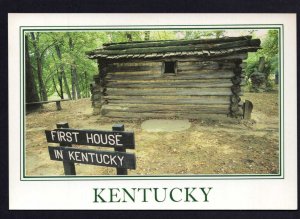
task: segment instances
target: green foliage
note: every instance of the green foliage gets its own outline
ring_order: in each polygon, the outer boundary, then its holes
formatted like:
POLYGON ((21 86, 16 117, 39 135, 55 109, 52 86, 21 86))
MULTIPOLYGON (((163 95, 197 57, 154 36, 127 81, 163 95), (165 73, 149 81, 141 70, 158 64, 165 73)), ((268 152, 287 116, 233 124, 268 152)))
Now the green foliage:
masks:
POLYGON ((185 31, 185 39, 195 39, 212 38, 219 38, 223 36, 225 31, 223 30, 206 31, 196 31, 192 30, 194 31, 185 31))
MULTIPOLYGON (((269 30, 266 37, 262 42, 261 45, 262 49, 255 53, 249 53, 248 58, 246 61, 247 65, 245 70, 246 74, 246 78, 250 87, 254 85, 250 83, 249 79, 250 79, 252 74, 258 71, 259 59, 260 57, 264 57, 266 62, 265 61, 265 66, 263 72, 265 74, 266 82, 266 87, 265 89, 266 91, 270 90, 274 87, 274 83, 271 81, 270 76, 274 77, 274 76, 279 69, 279 54, 278 56, 279 48, 279 41, 278 30, 269 30)), ((255 34, 255 32, 252 33, 255 34)))
POLYGON ((257 71, 259 59, 259 56, 255 53, 248 53, 248 57, 246 61, 247 64, 245 70, 247 79, 248 77, 249 79, 251 75, 256 71, 257 71))
POLYGON ((278 55, 278 30, 269 30, 268 33, 267 37, 262 44, 263 49, 262 50, 263 54, 269 59, 275 55, 278 55))
MULTIPOLYGON (((60 67, 64 67, 66 77, 69 83, 71 82, 71 66, 75 65, 78 75, 80 90, 85 94, 89 92, 89 84, 92 80, 92 76, 97 73, 97 63, 94 61, 87 58, 84 52, 94 49, 103 43, 109 41, 107 34, 100 32, 40 32, 36 33, 39 37, 38 44, 40 51, 44 51, 42 58, 41 56, 43 71, 43 80, 45 84, 48 97, 54 95, 59 86, 58 76, 60 67), (57 55, 55 45, 59 46, 62 56, 61 60, 57 55), (69 37, 73 39, 74 46, 73 50, 70 49, 69 42, 69 37), (87 78, 84 78, 86 74, 87 78), (54 84, 56 85, 56 90, 54 85, 54 84)), ((30 49, 31 62, 35 76, 35 82, 38 86, 36 68, 37 64, 34 58, 34 51, 32 42, 29 42, 29 51, 30 49)), ((70 83, 68 87, 72 87, 70 83)))

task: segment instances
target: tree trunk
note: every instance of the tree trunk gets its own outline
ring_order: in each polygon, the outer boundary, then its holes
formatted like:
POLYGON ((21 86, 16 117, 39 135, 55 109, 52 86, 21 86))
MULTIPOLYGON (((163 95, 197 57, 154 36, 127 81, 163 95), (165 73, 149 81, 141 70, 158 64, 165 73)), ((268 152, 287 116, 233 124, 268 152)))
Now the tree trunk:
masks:
POLYGON ((53 85, 57 93, 60 97, 61 99, 65 99, 63 97, 57 88, 55 81, 55 79, 53 76, 52 79, 53 85))
POLYGON ((59 74, 58 78, 60 89, 61 99, 64 99, 63 85, 62 76, 63 75, 59 74))
POLYGON ((69 87, 68 86, 68 82, 65 74, 64 71, 62 75, 63 79, 64 85, 69 99, 73 99, 72 98, 69 87))
POLYGON ((65 89, 67 93, 69 99, 72 99, 71 96, 70 90, 68 86, 68 82, 65 74, 63 65, 61 63, 62 55, 61 57, 61 52, 59 46, 60 45, 55 45, 55 50, 56 48, 57 55, 60 60, 60 73, 62 76, 63 81, 64 83, 65 89))
MULTIPOLYGON (((77 72, 76 65, 75 61, 73 60, 71 67, 71 71, 72 87, 72 95, 73 99, 76 99, 76 95, 78 100, 79 99, 81 98, 80 89, 79 85, 77 72)), ((69 34, 69 45, 71 53, 71 55, 74 49, 74 44, 71 36, 69 34)))
POLYGON ((33 42, 33 44, 35 51, 35 56, 37 64, 37 69, 38 81, 39 85, 40 95, 43 101, 47 101, 48 100, 47 95, 46 89, 43 81, 42 74, 43 76, 42 67, 42 62, 41 57, 42 59, 39 48, 37 44, 38 39, 36 39, 35 35, 32 31, 30 34, 33 42))
MULTIPOLYGON (((29 53, 28 42, 28 36, 25 36, 25 60, 26 68, 25 66, 26 84, 26 103, 34 102, 38 102, 39 101, 39 97, 37 91, 36 85, 34 79, 34 77, 31 64, 29 53)), ((38 105, 30 105, 30 107, 38 108, 38 105)), ((26 108, 28 109, 27 106, 26 108)))
POLYGON ((79 99, 81 99, 81 96, 79 83, 77 71, 76 67, 74 67, 75 82, 77 97, 79 99))
MULTIPOLYGON (((60 91, 57 90, 59 89, 56 89, 57 93, 61 98, 62 99, 64 99, 63 86, 62 73, 60 72, 59 71, 57 67, 57 65, 55 65, 57 73, 57 78, 59 83, 60 89, 60 91)), ((57 63, 55 58, 52 52, 52 56, 55 63, 57 63)), ((53 79, 54 81, 54 78, 53 79)))
POLYGON ((72 95, 72 99, 75 100, 76 98, 76 94, 75 89, 76 91, 75 84, 75 78, 74 69, 72 65, 71 66, 71 70, 70 68, 71 74, 71 83, 72 95))
POLYGON ((90 97, 89 93, 90 94, 88 79, 87 76, 87 72, 85 71, 84 70, 85 84, 85 95, 86 93, 85 97, 90 97))

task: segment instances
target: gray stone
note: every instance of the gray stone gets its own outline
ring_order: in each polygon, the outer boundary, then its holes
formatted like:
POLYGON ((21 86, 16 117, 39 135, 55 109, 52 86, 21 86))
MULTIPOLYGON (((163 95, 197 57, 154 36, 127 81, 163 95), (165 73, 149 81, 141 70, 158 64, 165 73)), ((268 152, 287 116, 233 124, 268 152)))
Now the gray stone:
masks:
POLYGON ((188 120, 175 120, 157 119, 154 119, 145 121, 141 124, 141 128, 146 131, 151 132, 167 132, 182 131, 187 129, 190 128, 191 124, 188 120))

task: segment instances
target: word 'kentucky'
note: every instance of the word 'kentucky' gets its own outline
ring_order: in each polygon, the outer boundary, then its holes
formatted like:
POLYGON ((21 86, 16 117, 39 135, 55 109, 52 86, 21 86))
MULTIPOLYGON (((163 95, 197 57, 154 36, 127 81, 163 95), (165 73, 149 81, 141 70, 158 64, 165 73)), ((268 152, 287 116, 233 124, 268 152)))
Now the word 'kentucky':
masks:
POLYGON ((119 154, 110 154, 103 152, 102 154, 101 152, 85 151, 66 150, 60 149, 54 149, 54 155, 53 159, 58 160, 62 160, 74 162, 79 163, 86 163, 98 165, 113 166, 117 166, 121 167, 123 166, 124 156, 123 156, 119 154))

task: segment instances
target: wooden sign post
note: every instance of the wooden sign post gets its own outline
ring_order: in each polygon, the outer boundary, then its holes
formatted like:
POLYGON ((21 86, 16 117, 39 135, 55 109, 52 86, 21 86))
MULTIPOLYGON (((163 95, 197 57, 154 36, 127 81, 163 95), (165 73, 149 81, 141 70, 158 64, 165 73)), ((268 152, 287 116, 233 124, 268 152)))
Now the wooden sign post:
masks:
MULTIPOLYGON (((63 164, 65 175, 76 175, 75 167, 74 163, 67 161, 63 161, 63 164)), ((56 125, 58 129, 69 128, 69 127, 68 123, 64 122, 60 123, 57 123, 56 125)), ((73 145, 69 144, 60 143, 60 146, 73 147, 71 146, 73 145)))
MULTIPOLYGON (((117 125, 113 125, 112 130, 115 131, 124 131, 124 125, 122 124, 115 124, 117 125)), ((117 168, 117 175, 128 175, 127 170, 128 169, 122 168, 117 168)), ((115 149, 114 147, 115 151, 122 152, 126 152, 126 149, 122 147, 115 147, 115 149)))
POLYGON ((126 149, 135 149, 134 132, 124 132, 124 124, 118 124, 113 126, 111 131, 85 130, 70 129, 67 123, 57 123, 57 129, 53 130, 47 130, 45 131, 47 142, 52 143, 59 143, 59 146, 48 146, 50 160, 63 161, 65 175, 76 175, 74 163, 88 164, 101 166, 114 167, 117 169, 117 175, 128 175, 127 169, 136 169, 136 158, 134 153, 126 153, 126 149), (72 148, 72 144, 85 145, 103 147, 113 147, 116 151, 105 151, 76 148, 72 148))

